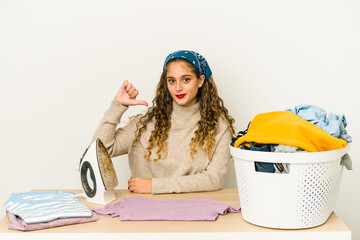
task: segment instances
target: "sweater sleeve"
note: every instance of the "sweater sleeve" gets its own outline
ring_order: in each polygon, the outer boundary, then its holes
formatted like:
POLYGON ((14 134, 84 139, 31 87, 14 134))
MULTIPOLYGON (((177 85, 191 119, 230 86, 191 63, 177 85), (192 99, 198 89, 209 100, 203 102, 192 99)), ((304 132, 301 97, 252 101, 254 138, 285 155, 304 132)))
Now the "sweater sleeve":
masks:
POLYGON ((91 142, 95 141, 98 137, 102 141, 104 145, 107 149, 111 157, 126 154, 128 150, 132 143, 136 129, 136 124, 133 118, 126 126, 116 129, 119 123, 124 112, 129 108, 124 106, 114 99, 108 109, 105 113, 93 137, 91 142))
POLYGON ((212 191, 220 189, 222 185, 228 166, 228 162, 230 158, 230 152, 229 145, 232 137, 230 129, 227 129, 223 134, 218 142, 216 147, 212 158, 209 164, 205 170, 196 174, 175 177, 161 178, 152 178, 152 194, 171 193, 191 192, 204 191, 212 191))

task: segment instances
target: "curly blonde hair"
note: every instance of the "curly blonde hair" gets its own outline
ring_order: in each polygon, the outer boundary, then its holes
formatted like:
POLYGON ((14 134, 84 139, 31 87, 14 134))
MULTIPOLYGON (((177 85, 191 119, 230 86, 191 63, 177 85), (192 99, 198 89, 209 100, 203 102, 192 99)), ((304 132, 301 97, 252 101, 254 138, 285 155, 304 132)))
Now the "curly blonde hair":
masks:
MULTIPOLYGON (((218 96, 218 92, 212 76, 205 80, 201 88, 198 89, 197 97, 200 107, 200 113, 201 117, 197 124, 198 128, 195 132, 193 137, 190 142, 189 146, 191 151, 190 154, 191 158, 194 158, 198 148, 203 148, 210 160, 211 156, 214 151, 215 141, 215 137, 218 131, 218 122, 219 118, 225 119, 233 135, 235 135, 235 131, 233 125, 235 120, 228 114, 228 110, 224 106, 223 100, 218 96)), ((148 123, 155 120, 155 128, 151 133, 149 140, 149 144, 146 149, 148 153, 144 156, 148 161, 152 153, 152 149, 157 148, 155 161, 165 158, 167 154, 167 144, 166 140, 168 136, 168 131, 171 126, 171 115, 173 108, 173 100, 167 87, 167 83, 166 76, 167 68, 165 68, 165 74, 162 72, 157 88, 155 97, 152 102, 153 106, 148 109, 145 115, 141 117, 137 124, 137 129, 135 133, 135 137, 132 143, 133 147, 140 138, 141 134, 146 128, 148 123)), ((177 58, 170 61, 167 65, 168 66, 170 62, 177 61, 185 62, 195 74, 198 79, 201 77, 197 69, 190 63, 186 60, 177 58)))

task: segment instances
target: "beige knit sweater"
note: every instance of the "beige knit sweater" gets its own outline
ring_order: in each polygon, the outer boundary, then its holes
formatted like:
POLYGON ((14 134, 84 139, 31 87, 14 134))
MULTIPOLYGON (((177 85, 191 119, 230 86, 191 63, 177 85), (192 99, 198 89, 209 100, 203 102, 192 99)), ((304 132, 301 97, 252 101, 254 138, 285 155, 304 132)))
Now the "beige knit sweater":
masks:
POLYGON ((93 142, 98 137, 103 142, 112 157, 124 154, 128 154, 129 164, 131 171, 133 177, 152 178, 152 194, 167 193, 173 193, 203 191, 208 191, 220 189, 228 166, 228 161, 230 157, 229 148, 229 144, 231 141, 231 132, 226 123, 223 119, 219 119, 219 130, 215 138, 216 142, 215 149, 210 161, 205 151, 199 148, 194 158, 191 160, 189 143, 197 127, 197 123, 200 118, 200 108, 199 103, 189 107, 182 107, 174 102, 171 120, 171 128, 169 129, 167 141, 168 147, 168 153, 166 157, 155 162, 153 160, 157 153, 153 150, 150 161, 145 159, 146 149, 151 132, 154 128, 154 122, 148 123, 147 129, 143 131, 140 139, 133 148, 132 143, 135 135, 136 127, 136 123, 141 116, 137 116, 131 119, 125 127, 117 128, 122 115, 129 108, 122 105, 114 99, 109 108, 105 113, 93 138, 93 142))

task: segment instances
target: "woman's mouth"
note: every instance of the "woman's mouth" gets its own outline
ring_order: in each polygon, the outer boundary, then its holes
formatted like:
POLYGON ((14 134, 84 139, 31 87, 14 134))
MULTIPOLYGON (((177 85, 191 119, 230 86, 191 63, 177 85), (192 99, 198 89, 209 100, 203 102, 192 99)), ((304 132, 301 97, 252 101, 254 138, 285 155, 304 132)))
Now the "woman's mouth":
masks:
POLYGON ((180 94, 178 95, 175 96, 180 99, 184 97, 186 94, 180 94))

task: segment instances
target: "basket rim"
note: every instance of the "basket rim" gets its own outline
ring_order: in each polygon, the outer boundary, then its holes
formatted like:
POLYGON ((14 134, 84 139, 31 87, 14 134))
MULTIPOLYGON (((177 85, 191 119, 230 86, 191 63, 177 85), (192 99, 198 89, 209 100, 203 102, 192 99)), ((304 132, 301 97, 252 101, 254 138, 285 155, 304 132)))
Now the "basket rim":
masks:
POLYGON ((242 160, 255 162, 278 163, 293 163, 297 164, 312 163, 319 163, 332 161, 336 160, 340 160, 342 156, 346 154, 349 150, 352 144, 348 143, 348 145, 344 148, 329 151, 317 152, 306 152, 288 153, 270 152, 266 152, 254 151, 236 148, 230 145, 230 153, 235 160, 242 160))

